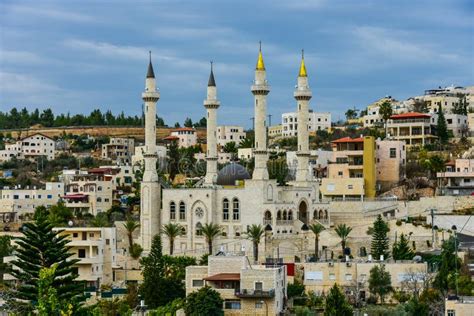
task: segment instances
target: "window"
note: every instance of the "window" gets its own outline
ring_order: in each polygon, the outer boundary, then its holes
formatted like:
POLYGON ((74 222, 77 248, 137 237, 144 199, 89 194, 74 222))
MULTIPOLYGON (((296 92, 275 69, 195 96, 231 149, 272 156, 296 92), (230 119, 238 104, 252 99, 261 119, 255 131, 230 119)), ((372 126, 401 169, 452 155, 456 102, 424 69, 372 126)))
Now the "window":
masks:
POLYGON ((176 218, 176 206, 175 202, 171 201, 173 202, 170 202, 170 220, 175 220, 176 218))
POLYGON ((224 199, 223 202, 223 219, 224 221, 228 221, 229 219, 229 201, 228 199, 224 199))
POLYGON ((73 237, 76 238, 78 237, 78 233, 73 233, 73 237))
POLYGON ((233 201, 233 220, 239 220, 240 216, 239 205, 239 200, 236 198, 234 198, 233 201))
POLYGON ((353 189, 353 185, 348 185, 348 189, 353 189))
POLYGON ((241 307, 241 305, 240 300, 225 300, 224 303, 224 308, 227 309, 240 309, 241 307))
POLYGON ((329 275, 329 279, 331 280, 335 280, 336 278, 335 274, 334 273, 330 273, 329 275))
POLYGON ((259 302, 256 302, 255 305, 255 309, 259 309, 263 308, 263 304, 260 300, 259 302))
POLYGON ((263 289, 263 283, 261 282, 255 282, 255 290, 258 291, 262 291, 263 289))
POLYGON ((196 236, 201 236, 203 235, 202 230, 202 225, 199 221, 196 225, 196 229, 195 232, 196 236))
POLYGON ((78 258, 84 258, 86 257, 86 253, 85 249, 79 249, 78 252, 78 258))
POLYGON ((390 158, 396 158, 396 148, 390 148, 390 158))
POLYGON ((343 174, 343 172, 342 171, 338 171, 338 176, 342 176, 343 174))
POLYGON ((179 219, 181 220, 185 220, 186 218, 186 207, 184 202, 180 202, 179 209, 179 219))
POLYGON ((352 279, 352 274, 346 274, 345 277, 346 282, 347 281, 351 281, 352 279))
POLYGON ((455 310, 447 310, 447 316, 456 316, 455 310))
POLYGON ((192 286, 195 287, 202 287, 204 285, 204 281, 203 280, 195 279, 193 280, 192 281, 192 286))

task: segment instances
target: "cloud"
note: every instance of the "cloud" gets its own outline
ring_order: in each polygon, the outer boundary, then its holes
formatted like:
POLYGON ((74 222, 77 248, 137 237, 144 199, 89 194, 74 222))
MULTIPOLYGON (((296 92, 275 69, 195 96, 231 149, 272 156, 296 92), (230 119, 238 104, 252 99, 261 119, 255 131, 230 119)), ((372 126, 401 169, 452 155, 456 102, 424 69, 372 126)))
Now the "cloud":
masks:
POLYGON ((62 90, 60 88, 52 84, 50 84, 33 76, 15 73, 1 71, 0 74, 0 90, 2 93, 8 93, 10 94, 19 93, 23 95, 26 95, 34 93, 47 92, 59 92, 62 90))
POLYGON ((116 57, 121 58, 140 60, 146 59, 148 54, 148 49, 143 47, 131 46, 120 46, 105 42, 97 42, 84 40, 74 39, 69 39, 64 41, 64 46, 77 50, 87 51, 91 53, 98 54, 102 56, 106 56, 110 58, 116 57))
POLYGON ((56 9, 57 8, 47 8, 30 5, 29 6, 15 5, 4 5, 4 11, 6 15, 8 15, 20 17, 20 15, 22 19, 27 19, 31 17, 39 17, 52 19, 61 20, 69 22, 88 22, 88 23, 96 21, 94 17, 75 12, 56 9))
POLYGON ((157 27, 154 33, 159 37, 163 38, 176 39, 199 40, 203 38, 211 38, 226 37, 236 34, 232 28, 215 26, 209 27, 157 27))
POLYGON ((37 65, 50 63, 54 61, 51 59, 42 57, 34 53, 26 51, 2 50, 0 50, 0 64, 5 65, 37 65))

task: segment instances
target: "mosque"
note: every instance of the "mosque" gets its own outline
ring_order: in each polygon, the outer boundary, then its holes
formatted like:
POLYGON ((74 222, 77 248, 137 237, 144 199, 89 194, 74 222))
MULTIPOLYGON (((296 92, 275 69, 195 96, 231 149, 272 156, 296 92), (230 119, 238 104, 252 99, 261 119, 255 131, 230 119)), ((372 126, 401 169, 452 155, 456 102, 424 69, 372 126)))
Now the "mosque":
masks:
MULTIPOLYGON (((175 254, 183 254, 197 256, 207 253, 207 244, 201 229, 205 223, 214 223, 222 226, 223 234, 214 241, 213 254, 219 251, 230 252, 245 252, 250 256, 252 252, 252 242, 246 238, 247 227, 252 224, 261 224, 265 229, 265 237, 261 240, 259 252, 261 259, 265 257, 303 257, 311 254, 314 248, 310 248, 308 243, 314 238, 307 225, 316 222, 329 226, 329 204, 320 201, 319 182, 309 180, 309 135, 308 124, 309 112, 308 107, 312 94, 310 89, 303 55, 294 96, 297 108, 298 132, 297 170, 295 181, 286 186, 277 186, 277 181, 269 178, 267 167, 268 160, 266 122, 267 96, 271 89, 266 79, 266 72, 262 52, 260 48, 255 71, 255 78, 250 90, 254 96, 255 126, 255 144, 254 148, 255 168, 251 176, 243 166, 236 163, 231 163, 219 171, 217 167, 217 112, 220 106, 217 96, 217 88, 212 66, 207 89, 207 97, 203 104, 207 112, 207 143, 206 162, 207 166, 205 178, 196 188, 160 188, 156 166, 156 104, 160 97, 151 60, 148 66, 145 89, 141 97, 145 103, 145 169, 141 189, 140 239, 145 252, 149 252, 153 236, 158 233, 163 225, 172 222, 180 224, 183 228, 184 234, 175 240, 175 254)), ((163 241, 164 252, 169 250, 169 240, 164 236, 163 241)))

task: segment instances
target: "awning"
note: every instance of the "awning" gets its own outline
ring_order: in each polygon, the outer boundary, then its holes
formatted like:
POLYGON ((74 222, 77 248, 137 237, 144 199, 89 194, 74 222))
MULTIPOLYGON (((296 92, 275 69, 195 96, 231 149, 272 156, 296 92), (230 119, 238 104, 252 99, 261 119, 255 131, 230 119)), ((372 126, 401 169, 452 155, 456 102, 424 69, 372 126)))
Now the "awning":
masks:
POLYGON ((218 274, 217 274, 203 278, 203 280, 210 281, 240 281, 240 273, 220 273, 218 274))

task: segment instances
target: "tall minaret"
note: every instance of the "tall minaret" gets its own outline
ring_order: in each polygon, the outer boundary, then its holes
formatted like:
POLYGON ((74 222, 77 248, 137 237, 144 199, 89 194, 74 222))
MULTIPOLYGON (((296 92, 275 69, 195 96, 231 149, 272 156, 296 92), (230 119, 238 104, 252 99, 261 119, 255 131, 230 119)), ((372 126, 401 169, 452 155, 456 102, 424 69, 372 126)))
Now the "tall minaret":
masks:
POLYGON ((218 158, 217 151, 217 141, 216 137, 217 131, 217 110, 221 104, 217 99, 217 90, 213 72, 213 65, 211 61, 211 70, 207 90, 207 98, 204 102, 204 106, 207 110, 207 154, 206 152, 207 167, 205 179, 205 185, 211 185, 215 183, 217 178, 217 162, 218 158))
POLYGON ((141 183, 141 212, 140 217, 141 243, 145 253, 151 249, 151 242, 154 236, 159 233, 160 227, 160 185, 158 181, 158 176, 156 168, 157 157, 156 134, 156 104, 161 96, 156 88, 156 84, 154 72, 151 60, 151 52, 145 84, 145 92, 142 93, 142 98, 145 104, 145 148, 144 155, 145 168, 142 182, 141 183))
POLYGON ((297 139, 298 143, 297 156, 297 162, 296 183, 302 183, 309 181, 309 121, 308 123, 309 112, 308 105, 312 95, 311 91, 308 84, 308 79, 304 59, 304 53, 302 50, 302 56, 299 74, 297 80, 297 85, 294 96, 297 101, 297 139))
POLYGON ((255 104, 255 116, 254 120, 255 144, 254 154, 255 158, 255 165, 253 175, 253 180, 264 180, 269 178, 267 167, 267 162, 268 158, 267 151, 266 111, 266 97, 270 90, 266 78, 266 73, 260 44, 258 59, 256 67, 254 84, 251 86, 251 90, 254 96, 255 104))

